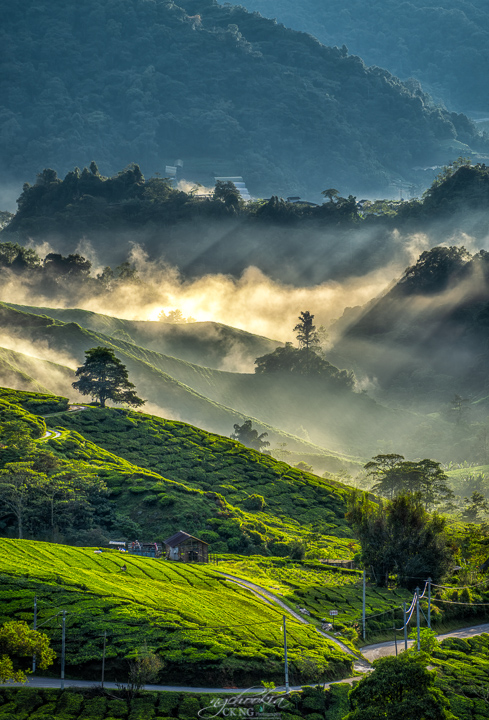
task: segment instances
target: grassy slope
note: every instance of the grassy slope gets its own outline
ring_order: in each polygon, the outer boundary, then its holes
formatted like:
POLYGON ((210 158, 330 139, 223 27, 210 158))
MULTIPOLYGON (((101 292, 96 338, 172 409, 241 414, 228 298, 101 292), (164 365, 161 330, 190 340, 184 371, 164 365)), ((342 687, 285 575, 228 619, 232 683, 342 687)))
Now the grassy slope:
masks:
MULTIPOLYGON (((108 632, 108 676, 125 673, 121 661, 145 643, 164 657, 166 665, 162 679, 182 681, 184 670, 186 683, 204 684, 238 678, 257 681, 265 676, 279 678, 283 661, 281 612, 265 603, 251 593, 218 577, 211 567, 178 565, 164 561, 132 557, 113 551, 94 554, 94 550, 27 541, 0 540, 0 571, 3 575, 0 617, 1 622, 11 618, 31 620, 33 597, 37 595, 39 606, 39 624, 63 609, 67 610, 67 673, 93 677, 101 657, 101 641, 104 630, 108 632), (127 566, 127 573, 120 572, 122 560, 127 566)), ((292 621, 289 625, 289 648, 292 664, 304 653, 327 665, 329 674, 334 676, 350 668, 350 660, 335 646, 310 629, 292 621)), ((58 622, 47 622, 43 628, 53 639, 54 648, 59 649, 58 622)))
MULTIPOLYGON (((231 439, 215 435, 186 424, 129 411, 103 410, 97 408, 76 413, 67 413, 46 419, 50 425, 74 430, 97 445, 133 463, 211 497, 217 493, 243 517, 243 521, 252 523, 251 539, 259 545, 270 533, 276 537, 283 533, 285 538, 305 538, 314 531, 346 539, 352 536, 344 517, 349 490, 346 486, 298 470, 271 457, 247 448, 231 439), (249 495, 261 495, 266 503, 263 510, 249 510, 249 495)), ((226 507, 221 508, 224 519, 212 519, 212 527, 222 535, 226 536, 226 507)), ((187 518, 193 528, 202 528, 203 517, 194 512, 187 518)), ((344 543, 337 541, 339 555, 351 554, 344 543)), ((231 550, 235 544, 230 537, 227 543, 231 550)))
POLYGON ((54 386, 59 384, 69 386, 73 380, 74 374, 71 369, 57 363, 39 359, 23 353, 0 347, 0 385, 18 388, 24 390, 41 393, 50 393, 46 385, 54 386))
POLYGON ((134 343, 163 354, 173 356, 189 362, 208 367, 216 368, 229 367, 232 361, 228 358, 231 353, 239 358, 240 364, 247 364, 252 369, 256 358, 273 351, 280 343, 248 332, 214 322, 202 322, 187 324, 173 324, 161 322, 141 321, 131 321, 80 309, 63 309, 17 305, 8 303, 11 308, 37 315, 44 315, 67 323, 74 322, 92 331, 110 336, 118 332, 127 333, 134 343))
MULTIPOLYGON (((249 557, 224 555, 220 558, 219 569, 226 573, 247 579, 283 597, 284 601, 294 609, 301 607, 307 609, 311 614, 312 621, 319 623, 323 617, 330 621, 329 610, 338 609, 338 615, 335 619, 335 626, 340 627, 350 627, 361 622, 362 612, 362 571, 339 568, 313 561, 294 562, 287 558, 281 559, 273 557, 269 558, 254 556, 249 557)), ((370 619, 367 626, 371 638, 380 629, 378 623, 387 623, 392 627, 392 609, 397 608, 405 600, 413 598, 411 593, 402 589, 391 589, 379 588, 369 583, 366 592, 366 616, 370 619)), ((335 547, 331 546, 329 557, 334 558, 335 547)))

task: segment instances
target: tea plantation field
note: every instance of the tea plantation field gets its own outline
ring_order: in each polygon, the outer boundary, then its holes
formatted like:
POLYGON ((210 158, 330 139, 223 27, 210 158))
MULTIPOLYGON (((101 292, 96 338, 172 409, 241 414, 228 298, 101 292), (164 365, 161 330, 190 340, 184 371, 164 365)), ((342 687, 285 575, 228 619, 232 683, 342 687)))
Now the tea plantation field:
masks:
MULTIPOLYGON (((313 561, 295 562, 289 559, 222 555, 219 559, 218 569, 225 573, 247 579, 279 595, 293 609, 304 608, 310 613, 309 620, 319 626, 323 617, 330 621, 329 610, 337 610, 338 614, 335 618, 335 628, 341 631, 343 636, 356 641, 361 630, 362 606, 362 572, 328 565, 313 561)), ((410 601, 413 594, 401 588, 391 589, 381 588, 369 583, 366 590, 367 641, 375 641, 376 635, 392 628, 393 612, 399 625, 401 616, 400 607, 403 601, 410 601)))
MULTIPOLYGON (((0 421, 19 426, 25 435, 38 442, 47 425, 61 430, 61 436, 11 453, 0 447, 0 465, 14 461, 34 461, 41 452, 51 453, 65 467, 81 474, 94 473, 105 488, 106 494, 91 505, 93 533, 84 528, 61 530, 56 538, 74 544, 106 543, 109 538, 163 540, 180 528, 210 543, 212 552, 259 552, 285 556, 302 544, 313 550, 350 558, 355 547, 344 516, 349 487, 298 470, 222 436, 215 435, 186 424, 122 410, 89 408, 80 412, 62 412, 67 406, 66 399, 0 388, 0 421)), ((26 517, 24 525, 35 539, 53 539, 35 519, 26 517)), ((2 535, 16 532, 13 517, 6 516, 0 527, 2 535)))
MULTIPOLYGON (((161 655, 165 665, 159 681, 199 685, 220 685, 236 681, 250 685, 265 680, 283 681, 282 613, 243 588, 227 582, 208 566, 174 564, 167 561, 133 557, 109 549, 99 553, 92 548, 78 548, 41 542, 2 539, 0 543, 0 624, 11 618, 32 622, 34 595, 38 598, 38 623, 52 639, 53 648, 60 652, 60 610, 66 610, 67 634, 67 676, 97 679, 100 675, 103 635, 107 631, 107 678, 124 682, 127 678, 127 660, 144 646, 161 655), (120 569, 123 563, 128 567, 126 573, 120 569)), ((332 678, 348 675, 352 659, 310 627, 290 620, 287 627, 291 676, 298 682, 307 681, 311 673, 332 678)))
MULTIPOLYGON (((131 463, 206 494, 217 493, 230 513, 234 512, 253 524, 250 546, 267 544, 267 536, 273 537, 278 546, 270 548, 273 555, 286 555, 290 549, 279 543, 301 538, 308 543, 325 549, 336 538, 335 557, 348 557, 352 555, 352 532, 345 519, 346 503, 351 489, 341 483, 319 477, 292 467, 269 456, 250 449, 231 439, 210 433, 182 422, 171 421, 137 412, 95 408, 77 413, 67 413, 46 418, 49 426, 74 430, 88 440, 131 463)), ((225 532, 226 520, 213 519, 211 529, 215 535, 209 536, 215 552, 244 552, 248 545, 236 534, 225 532)), ((190 518, 192 532, 197 529, 190 518)), ((113 496, 118 492, 113 482, 113 496)), ((153 496, 154 505, 159 499, 153 496)))

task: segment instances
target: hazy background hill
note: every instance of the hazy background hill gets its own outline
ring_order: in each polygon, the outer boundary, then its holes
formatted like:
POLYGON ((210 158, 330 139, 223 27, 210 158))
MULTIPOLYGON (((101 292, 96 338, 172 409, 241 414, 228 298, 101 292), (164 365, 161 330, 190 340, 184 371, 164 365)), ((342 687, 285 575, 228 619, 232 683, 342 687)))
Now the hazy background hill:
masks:
POLYGON ((30 314, 43 315, 69 323, 76 323, 90 330, 103 333, 115 339, 128 341, 166 355, 174 356, 188 362, 211 368, 233 371, 240 371, 244 368, 253 372, 255 358, 273 351, 281 343, 215 322, 173 323, 158 321, 132 321, 80 309, 64 309, 15 305, 8 302, 8 306, 30 314))
POLYGON ((346 49, 325 47, 309 35, 295 32, 237 6, 219 7, 214 0, 183 0, 179 5, 168 1, 116 0, 109 4, 96 0, 40 5, 33 0, 18 5, 3 0, 1 38, 4 57, 0 96, 2 100, 0 139, 3 148, 4 178, 19 181, 50 165, 62 173, 95 159, 106 174, 133 161, 139 162, 144 172, 165 172, 165 166, 183 158, 187 178, 213 185, 213 175, 243 175, 253 195, 302 195, 333 186, 359 192, 385 188, 392 178, 414 178, 413 167, 447 162, 469 148, 483 150, 488 146, 464 116, 451 114, 433 106, 418 86, 404 85, 382 68, 367 68, 360 58, 348 55, 346 49))
POLYGON ((437 247, 423 253, 414 265, 408 268, 393 288, 379 299, 344 321, 341 338, 336 344, 331 356, 354 368, 358 375, 366 375, 377 384, 377 397, 389 397, 391 402, 438 411, 443 403, 449 407, 457 424, 464 420, 472 401, 472 413, 483 411, 486 406, 484 400, 489 394, 487 373, 488 353, 487 331, 489 314, 489 254, 485 250, 472 254, 460 247, 437 247), (455 395, 464 402, 453 403, 455 395))
POLYGON ((464 112, 475 111, 486 116, 489 112, 486 78, 489 72, 489 12, 486 0, 412 0, 400 3, 390 0, 367 4, 361 0, 333 0, 326 3, 319 0, 305 0, 299 3, 288 0, 244 0, 242 5, 252 11, 258 11, 266 17, 276 18, 288 27, 311 33, 326 45, 347 45, 350 52, 361 56, 367 64, 382 66, 402 79, 415 78, 438 100, 443 100, 449 109, 464 112))
MULTIPOLYGON (((297 461, 303 459, 312 464, 317 472, 350 469, 358 456, 368 457, 382 451, 401 451, 407 454, 434 455, 447 458, 452 445, 451 424, 439 417, 424 417, 400 407, 393 409, 380 404, 363 392, 355 391, 339 377, 307 376, 286 372, 274 372, 270 374, 230 373, 194 365, 103 334, 88 330, 75 323, 66 323, 43 316, 20 312, 2 304, 0 308, 0 328, 12 347, 17 343, 40 358, 59 355, 69 367, 74 368, 83 363, 85 349, 102 345, 112 348, 127 367, 140 396, 147 400, 147 409, 161 416, 186 421, 212 432, 229 435, 235 424, 241 425, 246 418, 251 418, 258 432, 268 432, 273 454, 280 456, 284 448, 297 461)), ((45 384, 50 390, 75 396, 68 378, 58 378, 50 384, 46 378, 45 384)), ((43 366, 38 372, 47 377, 43 366)), ((33 370, 32 380, 38 376, 33 370)))

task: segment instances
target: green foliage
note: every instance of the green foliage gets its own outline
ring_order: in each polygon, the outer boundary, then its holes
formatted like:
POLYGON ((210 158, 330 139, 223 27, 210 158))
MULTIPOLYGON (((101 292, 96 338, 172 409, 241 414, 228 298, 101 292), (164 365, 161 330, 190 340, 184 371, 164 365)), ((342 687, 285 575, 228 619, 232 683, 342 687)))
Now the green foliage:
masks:
POLYGON ((449 710, 449 704, 442 692, 435 684, 435 673, 427 670, 424 658, 403 652, 399 657, 388 657, 375 661, 373 672, 363 678, 352 690, 349 697, 352 710, 344 720, 376 720, 381 717, 390 720, 398 718, 429 718, 433 720, 454 720, 454 716, 449 710))
POLYGON ((47 635, 30 628, 26 622, 11 620, 0 627, 0 682, 26 682, 27 678, 24 671, 18 666, 18 659, 27 657, 31 658, 35 653, 39 668, 44 670, 53 664, 57 654, 49 646, 49 639, 47 635))
POLYGON ((145 402, 138 397, 134 391, 134 384, 129 381, 127 369, 115 355, 111 348, 97 347, 85 351, 86 359, 84 365, 77 369, 76 374, 79 379, 71 385, 83 395, 89 395, 93 398, 97 398, 103 409, 107 400, 117 403, 126 403, 132 406, 139 407, 145 402))
POLYGON ((391 501, 377 505, 369 501, 367 494, 352 497, 347 517, 355 529, 362 548, 362 561, 367 571, 375 580, 377 584, 387 586, 390 573, 396 573, 400 584, 406 587, 415 587, 421 578, 431 577, 435 582, 441 579, 448 569, 451 556, 444 530, 446 524, 444 518, 437 515, 429 516, 422 506, 420 499, 414 495, 399 495, 391 501))

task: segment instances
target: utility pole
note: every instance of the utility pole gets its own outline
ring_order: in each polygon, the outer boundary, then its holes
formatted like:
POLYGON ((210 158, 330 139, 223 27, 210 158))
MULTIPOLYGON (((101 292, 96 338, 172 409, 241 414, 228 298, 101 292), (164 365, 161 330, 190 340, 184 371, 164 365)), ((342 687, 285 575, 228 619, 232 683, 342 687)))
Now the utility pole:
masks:
MULTIPOLYGON (((34 600, 34 614, 33 627, 34 631, 36 631, 37 625, 37 598, 35 595, 34 600)), ((36 655, 34 652, 33 657, 32 668, 32 672, 34 673, 36 669, 36 655)))
POLYGON ((62 643, 61 666, 61 686, 60 684, 61 689, 64 689, 65 662, 65 622, 66 610, 63 610, 62 625, 62 643))
POLYGON ((363 581, 362 604, 362 614, 363 636, 363 640, 367 639, 366 638, 366 572, 367 571, 363 570, 363 581))
POLYGON ((431 628, 431 577, 429 577, 428 580, 428 616, 427 620, 428 628, 432 629, 431 628))
POLYGON ((104 632, 103 654, 102 663, 102 672, 101 687, 104 688, 104 683, 105 663, 106 643, 106 639, 107 633, 105 630, 104 632))
POLYGON ((416 590, 416 605, 417 627, 417 647, 418 653, 420 650, 420 628, 419 595, 419 587, 417 587, 416 590))
POLYGON ((286 617, 284 614, 283 619, 283 623, 284 645, 284 649, 285 671, 285 690, 287 694, 289 691, 289 686, 288 665, 287 646, 286 623, 286 617))
POLYGON ((407 633, 407 621, 406 604, 407 603, 403 602, 403 608, 404 628, 404 638, 405 650, 409 649, 408 648, 407 633))

